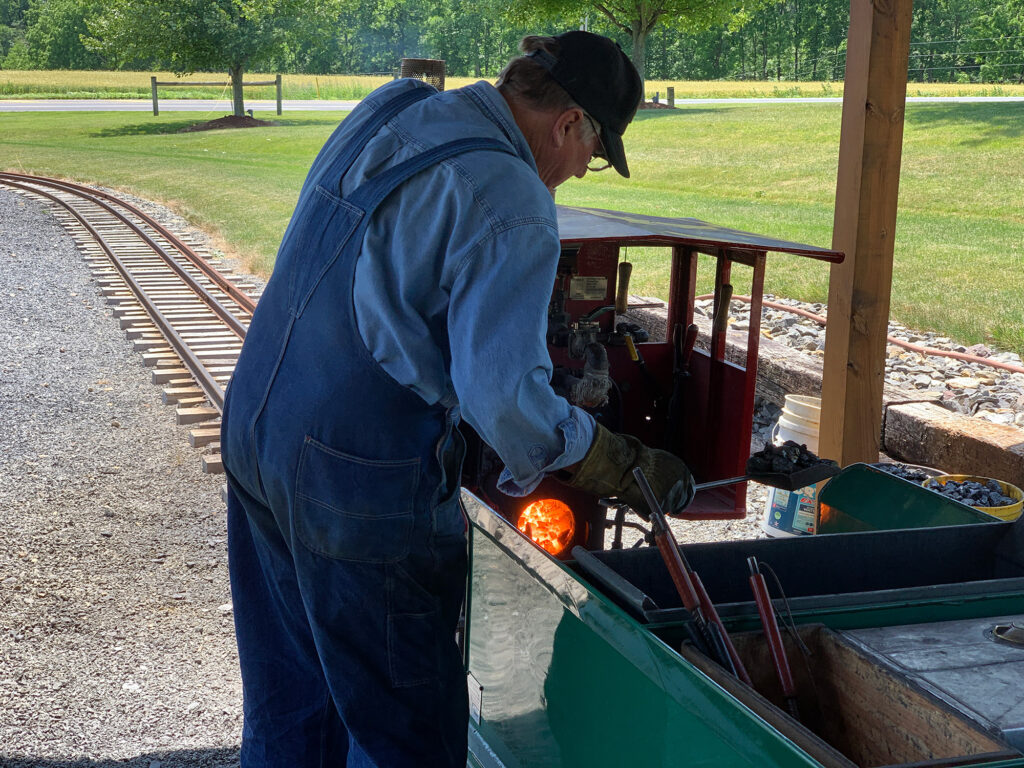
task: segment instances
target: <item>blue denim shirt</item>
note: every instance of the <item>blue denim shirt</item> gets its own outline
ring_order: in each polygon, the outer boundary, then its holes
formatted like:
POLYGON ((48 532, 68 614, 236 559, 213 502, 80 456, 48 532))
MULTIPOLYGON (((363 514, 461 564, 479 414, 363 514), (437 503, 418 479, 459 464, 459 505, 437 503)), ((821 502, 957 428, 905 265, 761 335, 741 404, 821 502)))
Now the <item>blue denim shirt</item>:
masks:
MULTIPOLYGON (((370 225, 356 266, 354 293, 356 317, 362 341, 388 374, 431 404, 438 403, 465 419, 498 453, 505 465, 498 488, 511 495, 527 495, 546 474, 582 460, 593 440, 594 418, 555 394, 550 385, 552 368, 546 345, 547 312, 560 250, 554 201, 539 177, 532 153, 503 97, 488 83, 480 82, 418 102, 395 117, 372 139, 342 181, 342 193, 347 195, 367 178, 430 147, 460 138, 489 137, 509 144, 510 153, 476 151, 455 157, 410 179, 380 205, 370 225)), ((408 88, 430 87, 416 80, 398 80, 379 89, 343 122, 341 132, 354 131, 371 110, 408 88)))

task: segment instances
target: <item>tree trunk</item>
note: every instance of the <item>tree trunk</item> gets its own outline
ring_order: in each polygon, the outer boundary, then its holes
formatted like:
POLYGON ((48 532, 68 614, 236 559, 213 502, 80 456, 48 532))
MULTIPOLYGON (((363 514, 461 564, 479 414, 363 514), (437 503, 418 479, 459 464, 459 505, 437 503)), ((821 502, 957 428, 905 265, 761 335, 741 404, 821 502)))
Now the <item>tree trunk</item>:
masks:
POLYGON ((645 91, 643 85, 645 83, 646 55, 646 41, 648 32, 643 31, 642 23, 638 20, 634 25, 632 33, 632 61, 638 72, 642 83, 642 93, 641 102, 646 101, 645 91))
POLYGON ((243 90, 242 86, 244 69, 242 65, 230 67, 229 72, 232 87, 233 113, 235 117, 242 117, 245 113, 244 109, 243 90))
POLYGON ((488 71, 488 67, 487 34, 488 34, 486 20, 482 19, 481 28, 481 35, 477 39, 478 41, 474 72, 475 77, 480 78, 483 72, 488 71), (483 66, 481 68, 481 61, 483 66))

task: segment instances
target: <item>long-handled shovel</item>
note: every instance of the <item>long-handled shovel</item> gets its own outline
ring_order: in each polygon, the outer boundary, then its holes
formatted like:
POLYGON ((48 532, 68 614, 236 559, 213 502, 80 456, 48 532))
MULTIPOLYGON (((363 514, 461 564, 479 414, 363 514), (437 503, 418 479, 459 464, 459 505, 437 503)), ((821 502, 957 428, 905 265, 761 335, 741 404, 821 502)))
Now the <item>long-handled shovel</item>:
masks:
POLYGON ((716 657, 722 666, 734 673, 738 679, 749 685, 751 680, 722 622, 698 576, 690 567, 667 523, 665 516, 642 470, 638 467, 632 471, 650 509, 650 515, 655 541, 685 608, 689 611, 708 652, 716 657))
POLYGON ((686 384, 690 376, 689 363, 698 333, 698 325, 692 324, 684 330, 681 324, 676 324, 672 334, 673 352, 673 384, 671 396, 669 400, 666 430, 666 445, 669 450, 679 454, 682 443, 683 415, 683 402, 686 396, 686 384))
POLYGON ((780 684, 787 709, 795 719, 800 720, 797 704, 795 684, 768 590, 756 557, 752 556, 747 559, 751 573, 750 582, 772 659, 780 684))

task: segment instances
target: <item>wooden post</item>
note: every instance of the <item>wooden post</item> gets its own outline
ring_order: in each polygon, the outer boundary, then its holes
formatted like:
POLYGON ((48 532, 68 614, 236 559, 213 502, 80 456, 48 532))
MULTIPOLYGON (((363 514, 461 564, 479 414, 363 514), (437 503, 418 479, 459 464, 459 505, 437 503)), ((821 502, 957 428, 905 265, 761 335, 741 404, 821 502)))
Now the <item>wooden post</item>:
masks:
POLYGON ((669 107, 675 107, 675 91, 674 86, 667 86, 667 102, 669 107))
POLYGON ((890 302, 912 7, 912 0, 852 0, 847 55, 834 221, 833 248, 846 252, 845 262, 831 266, 820 432, 820 454, 845 464, 878 461, 887 333, 890 302))
POLYGON ((151 86, 153 109, 153 115, 158 116, 159 112, 158 107, 158 103, 157 80, 156 76, 151 76, 151 86))
POLYGON ((280 73, 276 75, 276 89, 277 111, 277 115, 282 115, 282 76, 280 73))

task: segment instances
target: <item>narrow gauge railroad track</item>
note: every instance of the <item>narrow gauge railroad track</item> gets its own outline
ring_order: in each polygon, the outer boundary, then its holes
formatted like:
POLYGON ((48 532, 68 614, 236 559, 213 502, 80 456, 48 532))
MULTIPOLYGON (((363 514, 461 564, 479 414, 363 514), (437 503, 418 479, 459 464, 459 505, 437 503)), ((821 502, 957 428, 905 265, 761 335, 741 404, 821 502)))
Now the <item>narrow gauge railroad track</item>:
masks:
POLYGON ((186 241, 131 204, 105 192, 56 179, 0 172, 0 185, 47 204, 75 240, 115 317, 146 365, 153 367, 153 382, 163 387, 163 402, 176 406, 176 423, 191 425, 190 444, 205 451, 202 457, 204 472, 222 472, 219 448, 219 423, 224 401, 224 390, 234 368, 255 304, 244 282, 216 267, 186 241))

